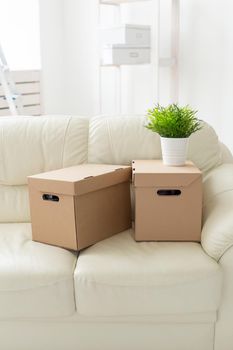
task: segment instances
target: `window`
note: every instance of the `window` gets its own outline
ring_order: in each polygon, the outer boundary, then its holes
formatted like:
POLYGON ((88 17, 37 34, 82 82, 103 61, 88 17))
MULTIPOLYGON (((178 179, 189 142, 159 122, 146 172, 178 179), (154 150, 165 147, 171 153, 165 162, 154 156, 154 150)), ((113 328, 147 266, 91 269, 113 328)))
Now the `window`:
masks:
POLYGON ((40 46, 39 23, 39 0, 0 0, 0 39, 2 47, 11 70, 22 70, 39 69, 41 68, 40 57, 40 46))

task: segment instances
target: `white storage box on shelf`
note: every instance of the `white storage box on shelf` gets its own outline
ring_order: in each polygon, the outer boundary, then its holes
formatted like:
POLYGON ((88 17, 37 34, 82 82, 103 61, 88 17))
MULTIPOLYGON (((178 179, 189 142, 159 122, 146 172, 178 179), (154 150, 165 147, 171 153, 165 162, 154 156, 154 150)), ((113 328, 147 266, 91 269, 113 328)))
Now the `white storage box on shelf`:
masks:
POLYGON ((102 65, 128 65, 145 64, 149 64, 150 62, 150 47, 135 47, 118 44, 113 44, 115 45, 109 45, 105 46, 102 50, 102 65))
POLYGON ((144 46, 149 47, 151 42, 151 30, 150 26, 146 25, 138 25, 124 24, 124 25, 112 27, 110 28, 102 28, 101 32, 102 42, 103 45, 116 44, 122 44, 136 46, 144 46))
POLYGON ((100 0, 100 3, 103 4, 115 5, 119 5, 125 3, 141 2, 142 1, 150 1, 148 0, 100 0))

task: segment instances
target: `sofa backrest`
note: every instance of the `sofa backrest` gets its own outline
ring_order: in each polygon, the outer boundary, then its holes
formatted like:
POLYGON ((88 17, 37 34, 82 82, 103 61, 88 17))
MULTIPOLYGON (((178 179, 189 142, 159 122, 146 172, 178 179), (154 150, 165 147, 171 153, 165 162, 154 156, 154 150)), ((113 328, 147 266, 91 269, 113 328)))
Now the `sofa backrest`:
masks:
POLYGON ((27 184, 27 176, 30 175, 82 163, 87 161, 88 119, 76 117, 62 116, 34 117, 23 117, 4 117, 0 119, 0 184, 9 185, 23 185, 27 184))
POLYGON ((87 151, 88 137, 89 119, 82 117, 59 116, 33 117, 26 117, 19 116, 15 117, 4 117, 0 118, 0 216, 0 222, 25 222, 30 221, 27 185, 27 176, 51 170, 87 162, 87 151))
MULTIPOLYGON (((158 136, 145 128, 145 117, 134 117, 125 116, 109 117, 94 117, 89 120, 84 117, 56 116, 34 117, 18 117, 0 117, 0 222, 29 222, 30 218, 27 182, 27 176, 30 175, 86 162, 97 163, 130 164, 132 159, 161 158, 160 140, 158 136)), ((189 151, 189 157, 205 172, 215 167, 225 160, 230 160, 233 156, 225 149, 223 158, 218 137, 212 128, 204 122, 202 130, 191 136, 189 151)))
MULTIPOLYGON (((111 117, 103 116, 101 117, 95 117, 90 120, 89 131, 88 160, 91 163, 111 163, 127 165, 131 163, 132 159, 154 159, 161 158, 160 138, 157 134, 153 133, 144 127, 146 122, 145 117, 125 116, 113 116, 111 117)), ((195 133, 190 137, 188 159, 192 160, 204 173, 222 163, 222 152, 219 140, 213 128, 206 123, 202 122, 203 128, 199 131, 195 133)))

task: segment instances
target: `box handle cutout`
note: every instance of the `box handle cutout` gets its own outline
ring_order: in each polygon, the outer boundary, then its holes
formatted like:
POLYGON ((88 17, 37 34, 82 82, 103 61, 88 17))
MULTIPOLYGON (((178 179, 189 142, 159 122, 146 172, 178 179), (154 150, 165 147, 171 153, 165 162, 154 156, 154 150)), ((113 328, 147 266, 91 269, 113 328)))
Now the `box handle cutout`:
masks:
POLYGON ((163 190, 158 190, 157 193, 159 196, 177 196, 181 195, 181 190, 173 189, 161 189, 163 190))
POLYGON ((43 200, 48 201, 58 202, 59 201, 59 197, 55 195, 49 194, 43 194, 42 197, 43 200))

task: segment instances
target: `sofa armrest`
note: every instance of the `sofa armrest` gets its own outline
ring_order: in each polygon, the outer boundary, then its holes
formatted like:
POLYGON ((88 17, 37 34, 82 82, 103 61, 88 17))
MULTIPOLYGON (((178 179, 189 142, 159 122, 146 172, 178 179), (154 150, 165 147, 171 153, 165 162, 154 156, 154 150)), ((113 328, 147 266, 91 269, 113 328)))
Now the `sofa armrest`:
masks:
POLYGON ((226 145, 220 142, 220 144, 222 155, 222 163, 232 163, 233 165, 233 156, 231 152, 226 145))
POLYGON ((227 249, 233 246, 233 164, 224 164, 210 171, 204 179, 203 225, 201 243, 204 250, 212 257, 217 260, 219 260, 227 249))

